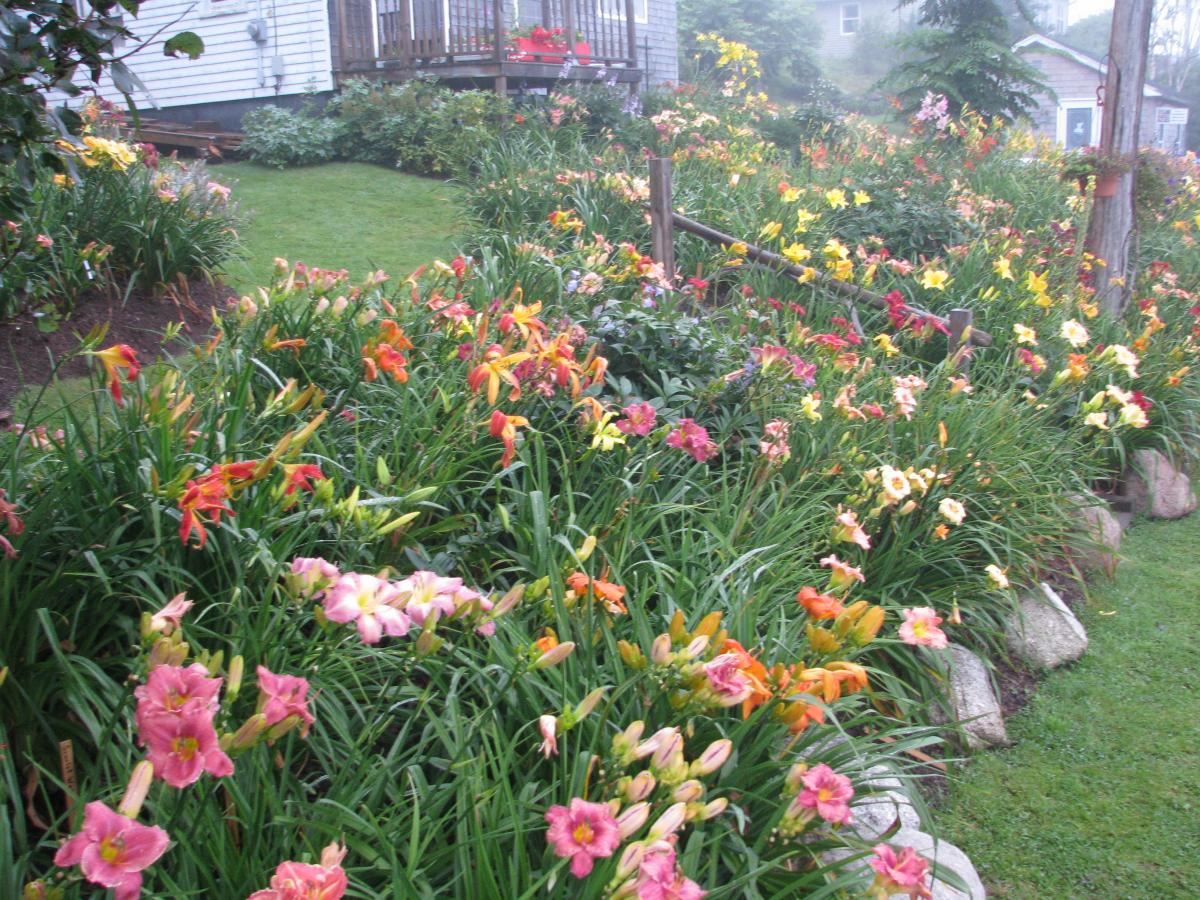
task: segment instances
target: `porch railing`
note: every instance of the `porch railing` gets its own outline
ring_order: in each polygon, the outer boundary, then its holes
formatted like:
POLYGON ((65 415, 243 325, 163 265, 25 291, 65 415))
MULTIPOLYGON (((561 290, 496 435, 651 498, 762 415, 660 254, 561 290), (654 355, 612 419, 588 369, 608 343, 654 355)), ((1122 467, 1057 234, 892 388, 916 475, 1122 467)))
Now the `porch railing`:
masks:
MULTIPOLYGON (((378 61, 395 61, 402 67, 438 66, 456 62, 517 61, 560 63, 568 53, 574 56, 574 42, 566 41, 568 51, 519 53, 511 33, 518 26, 512 0, 330 0, 331 24, 334 31, 335 68, 341 71, 374 67, 378 61)), ((637 63, 637 38, 633 0, 540 0, 541 27, 562 30, 563 36, 579 33, 587 46, 585 63, 635 67, 637 63)))

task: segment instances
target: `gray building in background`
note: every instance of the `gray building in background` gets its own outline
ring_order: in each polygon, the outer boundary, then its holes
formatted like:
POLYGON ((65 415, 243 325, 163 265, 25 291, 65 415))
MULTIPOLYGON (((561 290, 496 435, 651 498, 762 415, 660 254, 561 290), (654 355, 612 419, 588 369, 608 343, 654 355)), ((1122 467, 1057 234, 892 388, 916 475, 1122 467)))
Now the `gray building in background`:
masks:
MULTIPOLYGON (((1019 41, 1012 49, 1042 72, 1045 81, 1056 96, 1040 95, 1038 108, 1029 116, 1036 132, 1069 149, 1098 145, 1101 117, 1100 99, 1107 75, 1107 66, 1102 61, 1046 35, 1035 33, 1019 41)), ((1170 153, 1185 153, 1187 124, 1190 113, 1186 101, 1148 82, 1144 89, 1141 119, 1139 125, 1139 145, 1155 147, 1170 153)))

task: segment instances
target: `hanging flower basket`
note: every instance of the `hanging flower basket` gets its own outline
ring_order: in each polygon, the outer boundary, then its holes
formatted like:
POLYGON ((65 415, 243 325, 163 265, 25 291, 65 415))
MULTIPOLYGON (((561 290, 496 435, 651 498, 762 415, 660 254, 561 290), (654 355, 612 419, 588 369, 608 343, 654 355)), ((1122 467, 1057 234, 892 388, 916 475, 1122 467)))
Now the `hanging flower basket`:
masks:
POLYGON ((1112 197, 1116 195, 1120 174, 1110 174, 1098 175, 1096 179, 1095 194, 1096 197, 1112 197))

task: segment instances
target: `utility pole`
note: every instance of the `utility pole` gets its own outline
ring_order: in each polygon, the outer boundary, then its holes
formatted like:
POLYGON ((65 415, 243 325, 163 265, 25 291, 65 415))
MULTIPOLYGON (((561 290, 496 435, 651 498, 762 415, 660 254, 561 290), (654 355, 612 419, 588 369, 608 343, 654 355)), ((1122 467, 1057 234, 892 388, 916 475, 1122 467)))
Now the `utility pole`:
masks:
POLYGON ((1099 156, 1121 161, 1130 167, 1120 175, 1115 196, 1095 198, 1086 239, 1086 248, 1107 264, 1093 269, 1097 301, 1104 312, 1115 317, 1120 315, 1128 301, 1136 273, 1133 249, 1135 230, 1134 196, 1136 180, 1136 158, 1154 0, 1115 0, 1103 104, 1099 156))

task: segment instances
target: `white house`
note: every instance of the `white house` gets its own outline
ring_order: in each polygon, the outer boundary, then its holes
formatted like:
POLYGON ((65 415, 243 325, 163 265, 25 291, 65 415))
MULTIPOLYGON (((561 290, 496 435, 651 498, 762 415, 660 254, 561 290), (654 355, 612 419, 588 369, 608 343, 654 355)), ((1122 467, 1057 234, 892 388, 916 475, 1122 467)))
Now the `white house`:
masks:
MULTIPOLYGON (((305 95, 330 93, 344 78, 368 76, 400 81, 422 72, 461 86, 493 87, 500 92, 553 82, 563 74, 562 57, 513 54, 509 49, 517 27, 573 28, 582 35, 587 54, 566 77, 590 81, 601 66, 606 78, 632 85, 670 81, 677 77, 676 0, 159 0, 144 4, 131 29, 139 36, 155 36, 126 62, 147 88, 133 96, 140 110, 177 122, 213 121, 225 129, 235 129, 246 111, 267 102, 296 106, 305 95), (206 45, 203 55, 194 61, 163 56, 164 39, 184 30, 196 32, 206 45)), ((100 95, 115 102, 123 98, 106 77, 100 95)))

